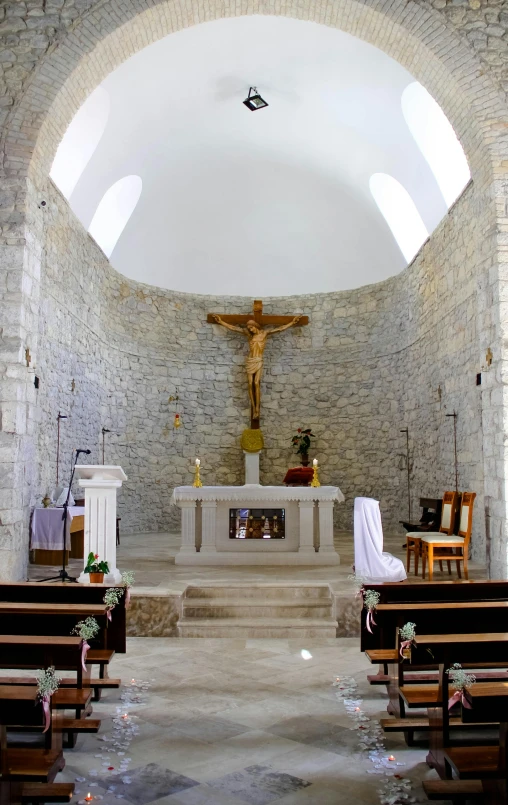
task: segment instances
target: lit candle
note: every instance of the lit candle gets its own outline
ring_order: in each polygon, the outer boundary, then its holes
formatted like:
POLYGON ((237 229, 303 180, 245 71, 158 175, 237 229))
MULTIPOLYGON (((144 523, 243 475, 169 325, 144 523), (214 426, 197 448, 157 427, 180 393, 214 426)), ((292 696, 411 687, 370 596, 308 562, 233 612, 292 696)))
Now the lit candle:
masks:
POLYGON ((317 458, 314 458, 313 461, 313 465, 316 469, 318 465, 318 461, 317 458))
POLYGON ((395 756, 391 755, 388 758, 389 761, 395 761, 395 756))
POLYGON ((128 719, 128 715, 126 712, 122 717, 124 720, 127 719, 128 719))
POLYGON ((201 459, 197 458, 196 457, 195 462, 196 467, 199 467, 200 465, 200 460, 201 459))
POLYGON ((134 684, 135 683, 135 679, 133 677, 131 680, 131 684, 134 684))
POLYGON ((90 791, 85 798, 86 803, 87 802, 91 802, 94 798, 91 794, 90 791))

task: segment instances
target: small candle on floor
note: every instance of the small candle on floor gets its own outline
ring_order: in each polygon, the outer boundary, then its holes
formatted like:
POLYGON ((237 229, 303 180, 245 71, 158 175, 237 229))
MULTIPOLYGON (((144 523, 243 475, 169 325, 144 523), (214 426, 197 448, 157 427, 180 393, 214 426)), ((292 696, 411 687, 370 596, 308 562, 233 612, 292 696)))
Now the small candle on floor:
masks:
POLYGON ((391 755, 388 758, 389 761, 395 761, 395 756, 391 755))
POLYGON ((126 712, 122 717, 122 719, 126 720, 127 718, 128 720, 128 715, 126 712))
POLYGON ((87 802, 91 802, 94 798, 91 794, 90 791, 85 798, 86 803, 87 802))

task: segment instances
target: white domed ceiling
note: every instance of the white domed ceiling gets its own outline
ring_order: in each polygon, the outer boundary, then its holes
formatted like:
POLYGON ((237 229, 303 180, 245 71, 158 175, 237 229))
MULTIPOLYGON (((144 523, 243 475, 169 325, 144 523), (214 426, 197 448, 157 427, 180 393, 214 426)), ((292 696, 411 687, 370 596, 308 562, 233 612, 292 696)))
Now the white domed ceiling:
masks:
POLYGON ((255 16, 214 21, 177 32, 139 52, 113 72, 87 100, 70 125, 56 155, 51 174, 81 221, 101 246, 116 269, 129 278, 173 290, 198 293, 261 296, 314 293, 347 289, 383 280, 404 268, 469 178, 467 163, 448 122, 432 99, 403 67, 374 47, 336 29, 286 18, 255 16), (270 106, 252 113, 242 104, 250 86, 256 86, 270 106), (432 137, 442 143, 448 137, 458 165, 450 178, 452 159, 439 149, 432 152, 432 137))

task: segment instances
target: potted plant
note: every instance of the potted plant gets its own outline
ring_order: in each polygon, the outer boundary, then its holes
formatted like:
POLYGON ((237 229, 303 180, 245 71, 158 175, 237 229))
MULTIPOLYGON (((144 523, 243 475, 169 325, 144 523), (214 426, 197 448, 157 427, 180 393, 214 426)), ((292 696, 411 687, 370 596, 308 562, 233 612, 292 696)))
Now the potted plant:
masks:
POLYGON ((84 571, 84 572, 89 574, 90 583, 103 583, 104 579, 104 574, 109 574, 109 564, 105 561, 99 561, 99 555, 90 551, 84 571))
POLYGON ((299 455, 301 459, 301 465, 305 467, 309 466, 309 450, 311 443, 310 439, 315 437, 310 428, 304 429, 298 428, 296 433, 292 438, 292 445, 296 450, 297 455, 299 455))

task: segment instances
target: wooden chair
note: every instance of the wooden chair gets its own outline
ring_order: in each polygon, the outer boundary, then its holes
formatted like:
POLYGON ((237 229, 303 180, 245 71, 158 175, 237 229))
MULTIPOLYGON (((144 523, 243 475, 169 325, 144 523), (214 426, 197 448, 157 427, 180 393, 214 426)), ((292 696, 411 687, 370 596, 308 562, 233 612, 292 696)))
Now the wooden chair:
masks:
POLYGON ((410 572, 411 557, 411 553, 414 553, 415 567, 415 575, 418 575, 419 558, 422 550, 422 539, 442 535, 452 535, 453 533, 456 512, 458 503, 458 492, 446 491, 443 496, 441 520, 440 528, 438 532, 429 532, 425 533, 419 532, 410 532, 406 534, 407 566, 407 572, 410 572))
POLYGON ((464 562, 464 577, 468 580, 468 551, 472 528, 473 507, 476 493, 464 492, 462 496, 458 534, 454 535, 429 534, 421 536, 422 566, 422 577, 425 578, 427 562, 429 566, 429 580, 433 579, 433 561, 446 559, 448 564, 448 570, 451 575, 451 561, 455 561, 459 578, 461 578, 460 562, 464 562))

